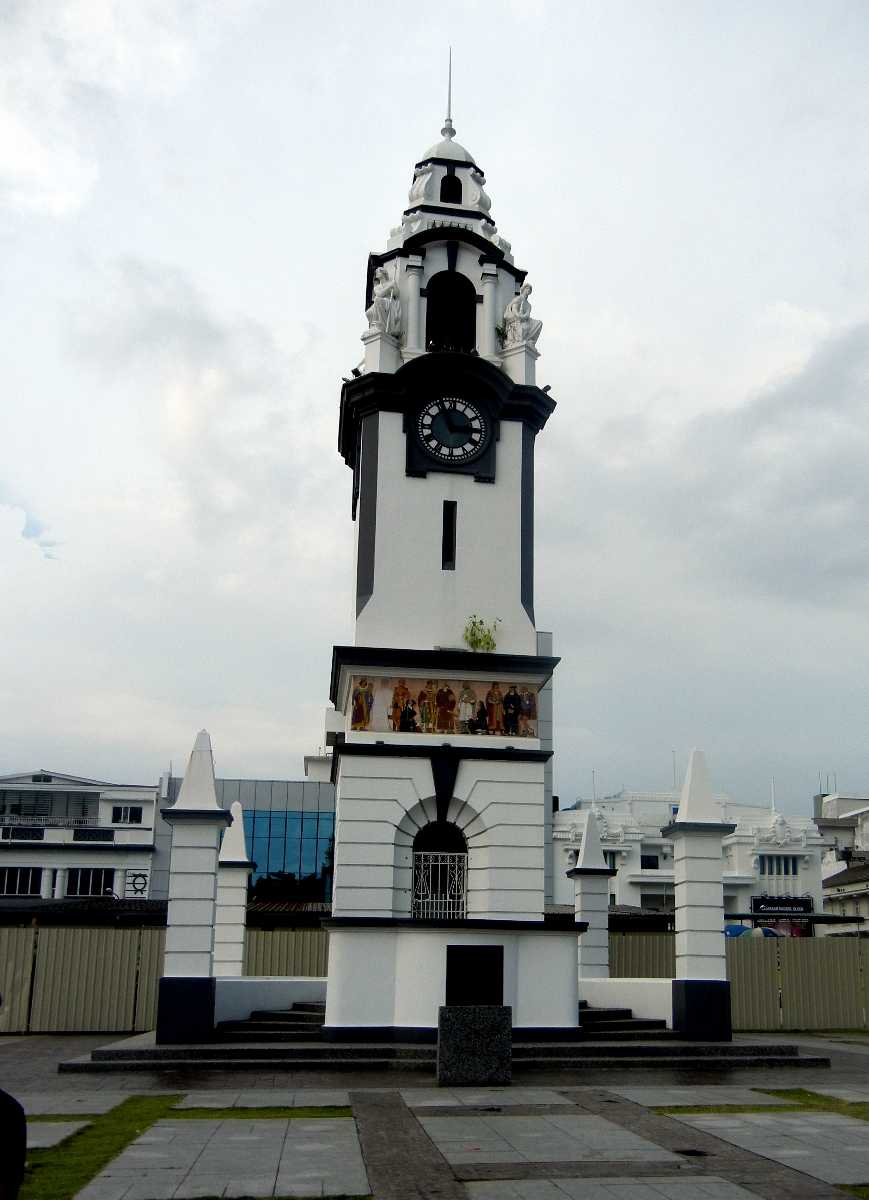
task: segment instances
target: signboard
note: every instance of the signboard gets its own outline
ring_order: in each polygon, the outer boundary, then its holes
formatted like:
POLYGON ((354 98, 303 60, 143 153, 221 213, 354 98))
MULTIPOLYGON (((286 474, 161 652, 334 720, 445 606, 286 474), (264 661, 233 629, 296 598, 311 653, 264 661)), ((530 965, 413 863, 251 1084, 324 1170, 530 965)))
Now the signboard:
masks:
POLYGON ((457 679, 429 679, 369 676, 352 677, 350 728, 355 731, 419 734, 475 734, 483 736, 537 737, 537 688, 507 680, 482 682, 457 679))
POLYGON ((794 916, 813 913, 813 901, 811 897, 763 896, 753 896, 751 900, 751 910, 753 914, 761 915, 794 916))

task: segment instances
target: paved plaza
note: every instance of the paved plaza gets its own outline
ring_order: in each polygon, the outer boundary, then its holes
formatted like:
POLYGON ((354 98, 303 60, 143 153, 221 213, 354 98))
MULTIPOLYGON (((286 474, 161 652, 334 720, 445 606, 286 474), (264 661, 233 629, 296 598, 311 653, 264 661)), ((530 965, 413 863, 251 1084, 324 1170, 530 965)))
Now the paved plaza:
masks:
POLYGON ((105 1075, 57 1075, 57 1063, 111 1039, 48 1036, 0 1039, 0 1078, 27 1110, 29 1150, 38 1164, 94 1137, 111 1124, 116 1106, 140 1097, 163 1102, 159 1117, 151 1116, 112 1160, 96 1164, 91 1181, 57 1200, 183 1200, 243 1197, 371 1197, 375 1200, 723 1200, 842 1200, 841 1184, 869 1184, 869 1125, 847 1106, 869 1102, 869 1047, 813 1038, 814 1047, 831 1054, 832 1070, 804 1067, 702 1073, 682 1070, 539 1072, 507 1088, 437 1088, 427 1072, 282 1073, 121 1072, 105 1075), (787 1102, 767 1090, 802 1088, 815 1096, 787 1102), (733 1106, 768 1108, 793 1103, 793 1111, 739 1113, 733 1106), (720 1108, 718 1113, 667 1114, 667 1107, 720 1108), (815 1111, 832 1102, 841 1112, 815 1111), (353 1115, 329 1115, 338 1107, 353 1115))
POLYGON ((838 1114, 801 1112, 793 1115, 787 1113, 683 1116, 675 1118, 699 1130, 830 1183, 861 1184, 869 1181, 869 1126, 866 1122, 838 1114))

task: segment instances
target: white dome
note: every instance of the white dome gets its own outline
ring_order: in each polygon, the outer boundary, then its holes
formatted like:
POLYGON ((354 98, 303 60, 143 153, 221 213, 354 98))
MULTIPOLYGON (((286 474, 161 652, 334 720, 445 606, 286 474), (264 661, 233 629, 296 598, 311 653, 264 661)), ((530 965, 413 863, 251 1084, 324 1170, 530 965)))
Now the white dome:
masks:
POLYGON ((471 164, 475 164, 473 157, 463 146, 450 138, 446 138, 427 150, 420 161, 424 161, 433 158, 447 159, 471 164))

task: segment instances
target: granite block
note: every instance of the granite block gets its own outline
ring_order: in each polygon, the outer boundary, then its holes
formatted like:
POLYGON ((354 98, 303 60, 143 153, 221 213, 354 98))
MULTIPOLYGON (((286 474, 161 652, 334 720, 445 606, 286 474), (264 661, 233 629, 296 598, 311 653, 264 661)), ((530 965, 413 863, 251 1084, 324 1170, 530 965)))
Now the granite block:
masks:
POLYGON ((457 1005, 440 1007, 439 1012, 437 1056, 437 1082, 443 1087, 462 1086, 501 1085, 510 1084, 512 1076, 512 1007, 503 1005, 457 1005))

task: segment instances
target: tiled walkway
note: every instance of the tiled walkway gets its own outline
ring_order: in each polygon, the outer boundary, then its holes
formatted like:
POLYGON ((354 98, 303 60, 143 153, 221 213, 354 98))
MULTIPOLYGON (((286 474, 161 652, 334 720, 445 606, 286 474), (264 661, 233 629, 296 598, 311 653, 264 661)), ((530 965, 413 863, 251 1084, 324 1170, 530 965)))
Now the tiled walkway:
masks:
POLYGON ((325 1118, 314 1120, 160 1120, 116 1158, 79 1196, 77 1200, 164 1200, 207 1196, 230 1197, 312 1197, 336 1195, 366 1195, 368 1183, 353 1119, 325 1118))
POLYGON ((725 1141, 829 1183, 858 1184, 869 1182, 869 1123, 833 1113, 795 1113, 723 1115, 710 1114, 675 1118, 701 1131, 713 1134, 725 1141))

